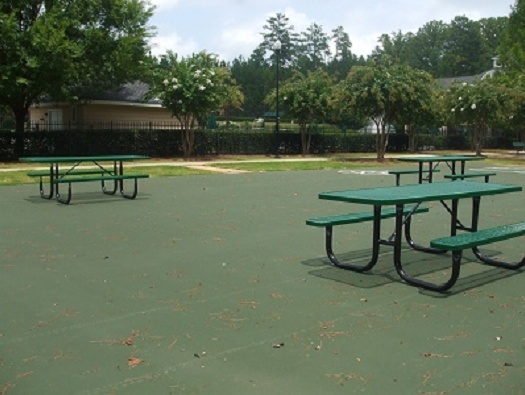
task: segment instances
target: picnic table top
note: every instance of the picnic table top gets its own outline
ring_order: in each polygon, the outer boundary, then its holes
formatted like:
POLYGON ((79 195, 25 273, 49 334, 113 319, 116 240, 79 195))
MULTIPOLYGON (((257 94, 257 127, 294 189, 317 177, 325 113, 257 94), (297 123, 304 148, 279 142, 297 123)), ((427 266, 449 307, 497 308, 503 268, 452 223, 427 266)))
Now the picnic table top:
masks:
POLYGON ((418 162, 416 163, 425 162, 438 162, 455 161, 453 162, 462 161, 475 161, 484 160, 485 158, 481 156, 467 155, 437 155, 433 156, 417 156, 403 157, 396 159, 403 162, 418 162))
POLYGON ((319 199, 333 200, 374 205, 378 204, 385 205, 390 205, 412 203, 470 197, 477 196, 501 194, 512 192, 521 191, 522 187, 518 185, 485 183, 485 182, 460 181, 458 182, 440 182, 387 187, 369 188, 362 189, 325 192, 319 194, 319 199))
POLYGON ((128 161, 144 159, 150 159, 150 156, 142 155, 100 155, 96 156, 53 156, 45 157, 47 156, 37 157, 22 157, 18 160, 22 162, 45 163, 57 163, 61 162, 65 163, 69 162, 90 161, 128 161))

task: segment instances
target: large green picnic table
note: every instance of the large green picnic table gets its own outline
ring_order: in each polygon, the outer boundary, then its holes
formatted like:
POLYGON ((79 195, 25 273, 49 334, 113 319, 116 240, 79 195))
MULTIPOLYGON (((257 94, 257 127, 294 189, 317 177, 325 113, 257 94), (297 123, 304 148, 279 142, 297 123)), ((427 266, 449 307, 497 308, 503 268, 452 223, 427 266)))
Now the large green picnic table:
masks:
POLYGON ((150 159, 150 157, 145 155, 97 155, 95 156, 63 156, 21 157, 19 161, 29 163, 38 163, 49 164, 48 171, 35 171, 27 174, 32 177, 40 177, 40 196, 45 199, 50 199, 56 195, 57 200, 62 203, 69 204, 71 197, 71 183, 100 181, 102 185, 102 191, 106 194, 114 195, 118 189, 122 196, 129 199, 134 199, 138 193, 137 179, 150 177, 145 174, 124 174, 124 162, 139 160, 150 159), (123 183, 125 179, 134 179, 134 191, 130 194, 125 193, 123 183), (59 188, 62 183, 68 183, 68 195, 66 199, 61 198, 59 188), (49 192, 45 193, 43 178, 49 178, 49 192), (113 190, 106 189, 105 182, 113 181, 113 190), (86 164, 91 165, 91 169, 83 170, 78 167, 82 164, 86 164))
MULTIPOLYGON (((410 214, 404 216, 405 204, 416 204, 414 211, 422 202, 440 201, 450 215, 450 223, 445 229, 442 236, 455 236, 459 230, 475 233, 478 229, 480 214, 480 201, 482 196, 492 196, 521 191, 522 187, 517 185, 497 184, 481 182, 459 181, 414 184, 410 185, 324 192, 319 194, 320 199, 368 205, 373 207, 373 240, 372 257, 368 265, 364 266, 368 270, 374 266, 377 261, 379 253, 379 245, 389 245, 394 247, 394 265, 399 276, 409 284, 436 291, 443 291, 449 289, 456 281, 459 275, 460 261, 461 255, 453 261, 451 278, 443 284, 436 284, 408 275, 402 264, 402 250, 401 245, 403 232, 410 247, 420 251, 432 253, 444 253, 443 249, 418 245, 412 238, 410 227, 410 214), (390 238, 386 240, 380 238, 382 206, 395 206, 396 210, 394 232, 390 238), (472 199, 472 208, 470 220, 470 225, 464 225, 458 217, 459 200, 472 199)), ((501 263, 483 256, 474 244, 472 249, 478 258, 484 263, 513 269, 519 267, 505 262, 501 263)), ((355 270, 357 266, 351 263, 338 265, 344 269, 355 270)), ((512 237, 522 234, 514 230, 512 237)), ((519 265, 525 264, 525 259, 519 265)))

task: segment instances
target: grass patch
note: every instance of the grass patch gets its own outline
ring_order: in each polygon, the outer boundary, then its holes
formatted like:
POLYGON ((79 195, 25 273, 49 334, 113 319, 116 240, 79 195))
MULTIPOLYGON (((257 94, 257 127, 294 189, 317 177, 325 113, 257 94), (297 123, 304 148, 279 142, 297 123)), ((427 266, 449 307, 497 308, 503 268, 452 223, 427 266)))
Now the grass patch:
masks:
MULTIPOLYGON (((135 173, 148 174, 152 177, 184 176, 209 174, 213 172, 192 168, 180 166, 140 166, 136 167, 128 166, 124 169, 128 173, 135 173)), ((8 186, 26 184, 38 184, 40 178, 36 177, 28 177, 27 174, 28 170, 14 170, 12 171, 0 171, 0 186, 8 186)), ((13 167, 16 169, 16 166, 11 166, 13 167)), ((49 180, 43 180, 46 182, 49 180)))
POLYGON ((273 162, 269 161, 265 162, 245 162, 235 163, 211 164, 212 167, 256 172, 275 171, 289 171, 312 170, 329 170, 348 169, 368 167, 382 167, 389 166, 389 164, 385 162, 381 163, 369 161, 358 161, 329 160, 327 161, 313 161, 287 162, 277 161, 273 162))
MULTIPOLYGON (((325 161, 286 161, 272 160, 267 157, 261 157, 262 162, 252 162, 247 160, 255 160, 259 158, 251 156, 231 158, 236 162, 220 163, 214 163, 210 161, 209 166, 220 168, 258 172, 281 171, 322 170, 337 170, 363 168, 379 168, 386 169, 403 166, 407 167, 407 163, 399 162, 394 158, 389 158, 382 162, 377 162, 374 154, 365 154, 354 153, 334 156, 325 161)), ((202 169, 191 167, 192 162, 188 162, 188 166, 183 165, 172 166, 168 165, 152 166, 137 166, 131 163, 126 166, 126 172, 145 173, 153 177, 166 177, 210 174, 215 173, 202 169)), ((37 165, 30 166, 26 163, 0 163, 0 186, 38 183, 38 178, 29 178, 26 174, 29 169, 43 168, 37 165)), ((490 165, 511 166, 525 166, 524 158, 489 158, 477 163, 484 166, 490 165)))

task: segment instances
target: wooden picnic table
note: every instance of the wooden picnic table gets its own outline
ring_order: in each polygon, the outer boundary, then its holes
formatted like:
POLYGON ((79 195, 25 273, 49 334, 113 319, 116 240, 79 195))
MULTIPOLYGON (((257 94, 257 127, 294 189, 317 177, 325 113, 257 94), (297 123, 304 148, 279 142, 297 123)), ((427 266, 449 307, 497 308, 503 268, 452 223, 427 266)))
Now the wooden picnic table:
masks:
POLYGON ((525 258, 518 264, 503 262, 484 256, 477 247, 481 245, 525 234, 525 222, 506 230, 499 229, 500 234, 485 234, 483 240, 469 240, 470 244, 455 245, 443 248, 444 243, 427 246, 418 245, 412 238, 410 226, 410 213, 406 215, 406 205, 415 203, 414 212, 422 202, 440 201, 450 215, 450 226, 446 228, 450 232, 442 236, 456 236, 458 230, 470 232, 473 238, 477 235, 480 213, 480 201, 482 196, 492 196, 521 191, 523 187, 516 185, 496 184, 481 182, 457 181, 455 182, 445 182, 427 183, 398 186, 324 192, 319 194, 319 199, 338 201, 361 204, 373 207, 373 227, 372 256, 370 262, 364 266, 358 266, 352 263, 344 263, 338 260, 333 253, 331 246, 331 225, 326 244, 329 258, 336 266, 346 269, 357 271, 363 271, 371 269, 378 260, 380 245, 389 245, 394 247, 394 265, 399 276, 409 284, 435 291, 445 291, 454 285, 459 275, 461 256, 464 245, 468 245, 482 262, 492 265, 512 269, 525 265, 525 258), (403 267, 401 246, 403 230, 406 240, 411 248, 428 253, 444 253, 449 248, 454 251, 451 277, 446 282, 438 284, 410 276, 403 267), (382 239, 380 233, 383 206, 395 206, 395 231, 388 239, 382 239), (464 199, 472 199, 472 211, 469 225, 464 225, 458 217, 458 210, 459 202, 464 199))
POLYGON ((40 196, 45 199, 51 199, 54 195, 58 201, 67 205, 71 200, 71 184, 73 183, 101 181, 103 194, 114 195, 118 189, 124 198, 133 199, 137 196, 138 191, 137 180, 140 178, 149 178, 148 174, 124 174, 124 162, 139 160, 150 159, 150 157, 145 155, 100 155, 98 156, 65 156, 43 157, 23 157, 19 159, 21 162, 32 163, 41 163, 50 165, 47 171, 32 171, 27 174, 31 177, 39 177, 40 196), (124 179, 134 179, 134 191, 130 194, 125 193, 124 188, 124 179), (62 199, 58 185, 68 183, 68 195, 66 199, 62 199), (48 178, 49 182, 49 192, 45 193, 44 183, 43 178, 48 178), (113 190, 108 190, 105 183, 109 181, 113 181, 113 190), (81 164, 86 164, 91 167, 88 169, 81 169, 81 164))
POLYGON ((445 163, 451 171, 451 174, 456 175, 457 174, 457 163, 460 163, 459 174, 465 174, 465 162, 485 160, 485 157, 470 155, 429 155, 427 156, 415 156, 403 157, 396 159, 403 162, 417 163, 419 171, 418 176, 418 182, 421 183, 426 180, 431 183, 433 180, 433 174, 440 163, 445 163), (428 174, 426 178, 424 178, 424 174, 428 174), (427 165, 427 169, 425 171, 425 164, 427 165))

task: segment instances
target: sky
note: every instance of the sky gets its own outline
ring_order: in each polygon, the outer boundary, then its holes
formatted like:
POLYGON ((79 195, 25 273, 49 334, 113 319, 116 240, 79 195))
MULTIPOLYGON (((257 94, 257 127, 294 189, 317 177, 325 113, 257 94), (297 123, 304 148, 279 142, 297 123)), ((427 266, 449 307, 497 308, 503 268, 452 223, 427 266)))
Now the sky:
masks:
POLYGON ((449 23, 457 16, 465 16, 472 20, 478 20, 482 18, 509 16, 516 0, 324 0, 320 1, 308 0, 149 0, 156 8, 150 22, 156 29, 156 36, 151 41, 153 55, 161 55, 170 50, 185 57, 203 50, 209 53, 218 55, 221 60, 230 61, 242 55, 245 59, 249 58, 254 49, 262 42, 263 27, 269 18, 279 13, 284 14, 297 33, 303 32, 313 23, 320 25, 325 33, 330 36, 333 29, 342 26, 349 35, 352 45, 352 53, 366 57, 371 54, 377 43, 378 38, 383 34, 415 32, 428 22, 438 20, 449 23))

